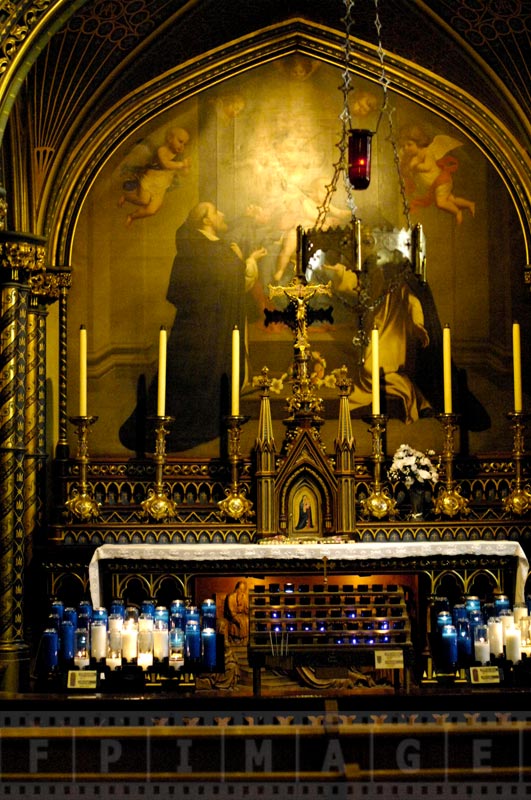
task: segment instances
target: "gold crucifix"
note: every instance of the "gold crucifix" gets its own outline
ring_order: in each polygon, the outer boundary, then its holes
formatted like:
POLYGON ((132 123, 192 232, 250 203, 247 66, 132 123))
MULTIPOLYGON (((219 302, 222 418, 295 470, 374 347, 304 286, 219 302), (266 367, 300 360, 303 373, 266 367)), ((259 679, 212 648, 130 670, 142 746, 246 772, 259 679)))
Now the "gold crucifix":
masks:
POLYGON ((294 318, 294 324, 287 321, 287 324, 294 328, 296 334, 295 347, 300 350, 304 350, 308 346, 307 336, 308 314, 308 302, 317 294, 332 296, 332 283, 325 284, 307 285, 302 278, 296 277, 286 286, 269 286, 270 298, 276 297, 284 295, 289 299, 291 307, 295 309, 294 318))

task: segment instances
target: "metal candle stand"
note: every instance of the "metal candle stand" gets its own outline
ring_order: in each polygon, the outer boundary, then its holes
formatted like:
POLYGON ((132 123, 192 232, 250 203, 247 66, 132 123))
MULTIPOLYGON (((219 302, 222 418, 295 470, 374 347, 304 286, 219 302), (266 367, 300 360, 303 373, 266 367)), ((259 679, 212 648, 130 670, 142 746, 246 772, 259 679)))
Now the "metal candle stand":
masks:
POLYGON ((254 514, 251 501, 247 498, 245 490, 239 481, 239 463, 242 457, 240 450, 241 426, 249 420, 249 416, 235 415, 226 416, 228 432, 228 454, 231 467, 231 485, 226 491, 226 497, 218 503, 222 514, 238 521, 245 521, 254 514))
POLYGON ((503 501, 504 509, 516 515, 522 515, 528 512, 531 508, 531 493, 528 487, 523 484, 522 471, 522 462, 525 451, 524 440, 525 422, 529 418, 529 414, 525 412, 513 412, 508 413, 508 418, 511 422, 511 427, 513 431, 513 456, 515 467, 515 481, 513 490, 510 493, 503 501))
POLYGON ((437 416, 444 429, 444 435, 443 450, 441 456, 441 461, 444 466, 445 475, 444 480, 444 485, 439 491, 434 503, 434 510, 436 514, 442 514, 449 517, 453 517, 459 514, 468 515, 470 511, 468 499, 462 496, 453 476, 454 458, 454 434, 458 427, 457 422, 459 415, 451 413, 442 413, 437 416))
POLYGON ((78 446, 76 458, 79 464, 79 483, 71 489, 70 497, 65 504, 68 511, 80 520, 86 521, 98 516, 101 504, 94 500, 88 489, 87 470, 89 461, 88 448, 88 433, 90 426, 97 422, 98 416, 69 416, 69 421, 76 426, 76 432, 78 439, 78 446))
POLYGON ((157 416, 149 419, 155 423, 155 451, 154 458, 156 465, 156 477, 154 486, 149 489, 147 498, 141 504, 143 514, 157 521, 175 517, 177 513, 177 505, 174 500, 168 497, 164 490, 163 479, 163 471, 166 460, 166 437, 169 432, 169 424, 175 420, 170 416, 157 416))
POLYGON ((382 487, 381 476, 381 470, 384 459, 382 443, 386 427, 387 416, 379 414, 375 414, 363 419, 370 424, 370 431, 372 438, 372 457, 374 464, 374 476, 371 493, 366 498, 361 501, 362 511, 365 516, 369 516, 381 519, 387 516, 395 516, 399 513, 396 508, 396 500, 389 495, 382 487))

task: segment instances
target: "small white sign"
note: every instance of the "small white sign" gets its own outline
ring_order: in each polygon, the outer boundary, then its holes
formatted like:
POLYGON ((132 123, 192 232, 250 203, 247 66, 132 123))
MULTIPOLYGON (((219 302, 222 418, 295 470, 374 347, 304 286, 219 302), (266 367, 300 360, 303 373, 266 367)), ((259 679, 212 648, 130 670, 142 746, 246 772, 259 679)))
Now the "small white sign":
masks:
POLYGON ((375 667, 378 669, 404 669, 404 659, 402 650, 375 650, 375 667))
POLYGON ((82 689, 84 690, 97 688, 97 670, 71 670, 68 672, 67 683, 67 689, 82 689))
POLYGON ((471 667, 470 672, 470 679, 471 683, 475 684, 496 683, 500 683, 500 671, 499 667, 493 666, 479 666, 477 667, 471 667))

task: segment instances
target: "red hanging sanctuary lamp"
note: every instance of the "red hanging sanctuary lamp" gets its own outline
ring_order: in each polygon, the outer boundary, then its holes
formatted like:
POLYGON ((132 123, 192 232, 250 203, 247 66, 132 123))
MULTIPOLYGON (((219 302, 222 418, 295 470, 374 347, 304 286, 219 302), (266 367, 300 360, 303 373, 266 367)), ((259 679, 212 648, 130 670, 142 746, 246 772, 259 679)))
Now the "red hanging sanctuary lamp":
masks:
POLYGON ((351 129, 349 133, 348 142, 348 175, 351 186, 356 190, 361 190, 365 189, 369 186, 371 174, 371 144, 373 132, 365 129, 351 129))

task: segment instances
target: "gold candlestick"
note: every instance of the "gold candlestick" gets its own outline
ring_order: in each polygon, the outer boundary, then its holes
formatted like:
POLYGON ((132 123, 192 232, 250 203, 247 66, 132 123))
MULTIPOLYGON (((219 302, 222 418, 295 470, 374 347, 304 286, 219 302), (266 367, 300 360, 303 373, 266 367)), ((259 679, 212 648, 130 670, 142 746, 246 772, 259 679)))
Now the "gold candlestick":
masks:
POLYGON ((76 458, 79 464, 79 483, 72 488, 69 499, 65 503, 67 509, 76 517, 84 521, 89 520, 98 516, 101 504, 93 499, 88 489, 87 470, 89 461, 88 446, 88 434, 90 426, 97 422, 98 416, 69 416, 69 421, 76 426, 76 432, 78 440, 78 446, 76 458))
POLYGON ((249 420, 249 416, 231 415, 226 418, 229 436, 228 447, 229 460, 231 467, 231 485, 226 491, 226 497, 217 503, 223 515, 237 520, 247 521, 248 517, 253 516, 252 503, 247 497, 243 486, 239 482, 239 462, 241 458, 240 448, 241 426, 249 420))
POLYGON ((371 425, 369 429, 372 437, 372 457, 374 464, 374 474, 372 490, 368 497, 361 501, 362 513, 366 516, 370 516, 381 519, 387 516, 396 516, 398 512, 396 508, 396 500, 390 496, 382 486, 381 477, 381 470, 384 457, 382 445, 383 438, 386 428, 386 424, 387 416, 379 414, 374 414, 369 417, 363 419, 371 425))
POLYGON ((169 425, 175 418, 168 416, 157 416, 150 419, 155 422, 155 451, 154 458, 156 465, 155 485, 149 489, 147 498, 141 504, 143 514, 157 521, 175 517, 177 514, 177 504, 172 499, 168 497, 164 490, 163 479, 163 470, 166 459, 166 437, 169 432, 169 425))
POLYGON ((441 455, 441 462, 444 466, 445 474, 444 485, 439 491, 434 503, 434 513, 453 517, 459 514, 466 515, 470 514, 469 501, 461 495, 459 486, 457 486, 453 476, 454 456, 454 436, 457 426, 458 415, 451 413, 442 413, 437 416, 444 429, 444 436, 443 451, 441 455))
POLYGON ((515 481, 513 490, 503 501, 504 510, 517 515, 522 515, 528 512, 531 507, 531 493, 528 486, 524 486, 522 475, 522 463, 525 450, 524 440, 525 422, 529 418, 529 414, 525 412, 513 412, 508 413, 508 417, 511 422, 511 427, 513 430, 513 456, 515 467, 515 481))

